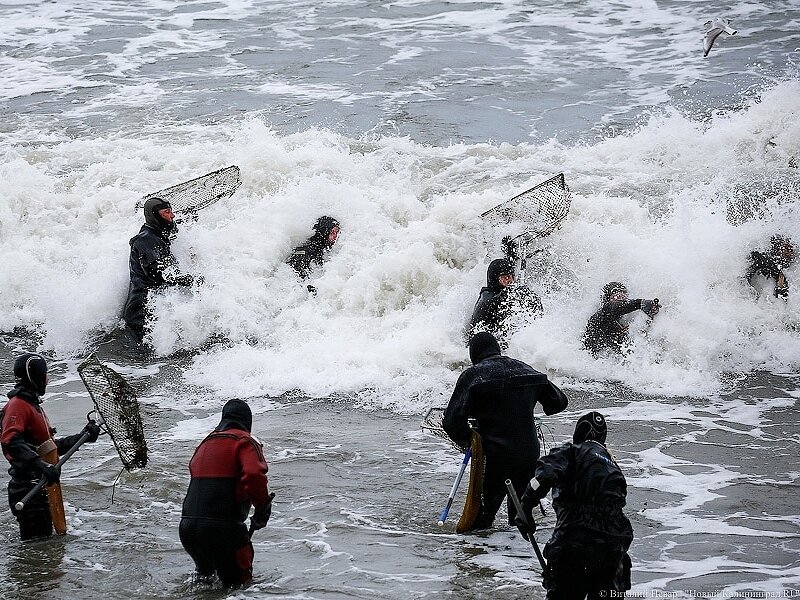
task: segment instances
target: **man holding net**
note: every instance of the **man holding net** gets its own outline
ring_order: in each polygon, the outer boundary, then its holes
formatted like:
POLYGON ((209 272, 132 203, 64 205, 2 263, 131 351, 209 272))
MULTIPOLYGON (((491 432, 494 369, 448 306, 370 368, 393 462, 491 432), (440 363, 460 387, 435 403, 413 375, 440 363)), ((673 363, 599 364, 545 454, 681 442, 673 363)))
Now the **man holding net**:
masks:
POLYGON ((191 479, 184 502, 179 530, 181 542, 194 561, 199 578, 206 581, 216 573, 225 587, 247 584, 251 581, 254 552, 250 537, 253 531, 265 527, 271 516, 273 494, 269 494, 267 475, 268 468, 260 443, 251 435, 252 413, 246 402, 236 399, 227 402, 223 408, 220 423, 198 446, 189 464, 191 479), (252 505, 256 509, 250 520, 250 532, 244 524, 252 505))
POLYGON ((50 536, 53 532, 53 521, 47 494, 44 488, 26 502, 20 511, 16 506, 39 481, 43 476, 49 485, 58 484, 60 476, 60 468, 44 459, 56 459, 72 448, 79 440, 84 432, 89 434, 86 442, 96 442, 101 428, 91 420, 80 433, 62 438, 52 438, 55 431, 51 426, 41 404, 41 397, 45 392, 48 381, 48 366, 44 358, 37 354, 26 353, 16 359, 14 365, 15 387, 8 393, 9 401, 0 413, 0 437, 3 453, 11 465, 9 472, 11 476, 8 486, 8 496, 11 509, 18 522, 21 540, 50 536))
MULTIPOLYGON (((567 408, 568 401, 563 392, 548 380, 546 375, 535 370, 524 362, 502 355, 497 341, 490 333, 480 332, 470 340, 469 351, 473 366, 465 370, 459 377, 443 418, 443 428, 454 442, 464 449, 470 446, 471 439, 470 418, 475 420, 477 433, 481 436, 485 459, 481 509, 470 529, 490 528, 507 492, 505 480, 510 479, 517 493, 521 493, 533 473, 540 452, 534 417, 534 407, 538 401, 549 416, 567 408)), ((509 524, 513 524, 516 511, 509 501, 509 524)))
POLYGON ((171 204, 159 197, 151 197, 144 203, 144 212, 145 222, 137 235, 130 240, 131 251, 129 260, 130 280, 128 295, 123 311, 123 318, 129 331, 137 341, 141 342, 145 334, 145 324, 149 317, 146 308, 149 289, 167 286, 191 286, 195 281, 192 275, 181 273, 176 260, 170 249, 170 243, 177 230, 171 204))
POLYGON ((467 338, 480 331, 487 331, 493 334, 503 346, 507 339, 515 330, 515 317, 522 319, 536 318, 542 314, 542 306, 540 298, 525 285, 515 283, 516 279, 514 265, 510 259, 494 259, 487 268, 487 284, 481 290, 467 329, 467 338))

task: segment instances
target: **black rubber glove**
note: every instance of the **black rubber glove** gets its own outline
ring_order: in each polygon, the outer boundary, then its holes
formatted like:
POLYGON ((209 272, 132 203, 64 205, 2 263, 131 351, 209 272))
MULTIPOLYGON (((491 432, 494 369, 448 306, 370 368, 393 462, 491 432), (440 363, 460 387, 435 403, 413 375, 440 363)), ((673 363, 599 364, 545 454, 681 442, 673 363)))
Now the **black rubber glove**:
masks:
POLYGON ((524 519, 522 515, 517 514, 514 524, 518 529, 524 539, 529 540, 531 535, 536 531, 536 524, 532 515, 532 507, 530 506, 523 505, 524 519))
POLYGON ((34 464, 34 467, 41 472, 47 482, 48 485, 60 482, 59 481, 61 468, 57 466, 50 464, 39 458, 34 464))
POLYGON ((258 530, 264 528, 267 524, 271 516, 272 506, 272 502, 275 496, 275 492, 269 494, 269 501, 264 507, 256 509, 251 519, 251 526, 253 530, 258 530))
POLYGON ((94 422, 96 421, 90 420, 80 433, 89 433, 89 436, 86 441, 89 443, 93 443, 96 442, 101 431, 100 427, 94 422))
POLYGON ((641 305, 641 310, 647 314, 648 316, 653 317, 659 312, 660 306, 658 298, 651 300, 642 300, 641 305))

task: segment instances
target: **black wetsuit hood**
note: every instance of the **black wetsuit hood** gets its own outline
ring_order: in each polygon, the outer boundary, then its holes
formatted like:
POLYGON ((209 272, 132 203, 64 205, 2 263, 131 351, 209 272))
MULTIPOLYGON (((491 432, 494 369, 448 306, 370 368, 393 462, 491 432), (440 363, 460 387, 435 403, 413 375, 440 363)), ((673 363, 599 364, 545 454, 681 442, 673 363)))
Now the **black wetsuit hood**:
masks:
POLYGON ((503 288, 499 282, 499 276, 506 274, 514 274, 514 265, 507 259, 494 259, 489 265, 487 269, 487 282, 486 287, 493 292, 500 292, 503 288))
POLYGON ((214 431, 224 431, 228 429, 238 429, 250 432, 252 425, 252 413, 250 407, 245 401, 238 399, 231 399, 223 406, 221 421, 214 431))
POLYGON ((479 332, 470 339, 469 346, 469 351, 470 359, 473 365, 478 363, 487 358, 501 355, 501 350, 498 342, 494 335, 488 332, 479 332))

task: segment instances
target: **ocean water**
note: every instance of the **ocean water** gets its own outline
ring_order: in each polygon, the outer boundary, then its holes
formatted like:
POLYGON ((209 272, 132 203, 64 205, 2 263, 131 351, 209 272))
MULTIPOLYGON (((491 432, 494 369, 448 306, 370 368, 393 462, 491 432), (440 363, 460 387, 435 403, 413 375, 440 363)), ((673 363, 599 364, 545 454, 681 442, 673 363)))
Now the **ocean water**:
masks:
MULTIPOLYGON (((10 362, 19 350, 41 350, 53 364, 45 408, 62 434, 79 430, 91 403, 74 369, 93 350, 133 383, 143 404, 152 464, 113 483, 121 468, 108 438, 80 451, 65 470, 64 487, 71 530, 66 539, 21 545, 10 511, 0 512, 0 594, 5 597, 217 598, 229 593, 191 586, 191 563, 178 542, 177 528, 191 450, 214 425, 226 398, 247 398, 255 413, 254 431, 264 443, 277 505, 269 527, 256 535, 256 582, 232 598, 544 597, 531 548, 500 519, 490 533, 464 537, 434 525, 461 459, 446 443, 419 430, 426 409, 444 404, 468 358, 460 336, 497 247, 489 243, 480 213, 562 171, 572 192, 571 210, 559 229, 539 242, 525 280, 542 297, 545 313, 511 338, 508 353, 547 373, 571 398, 567 412, 543 419, 550 447, 568 438, 576 418, 589 409, 603 410, 610 422, 609 440, 629 480, 629 515, 635 527, 633 594, 800 594, 800 503, 797 498, 800 301, 795 293, 784 301, 756 294, 742 279, 748 253, 777 233, 798 237, 800 221, 800 6, 795 2, 576 2, 359 1, 45 2, 0 2, 0 339, 1 381, 10 387, 10 362), (156 299, 150 356, 101 341, 117 327, 128 284, 128 241, 142 223, 135 203, 151 192, 231 164, 240 166, 243 186, 181 227, 173 248, 184 269, 206 279, 198 289, 170 291, 156 299), (581 331, 607 280, 625 280, 633 297, 659 298, 664 308, 651 324, 638 316, 632 325, 633 351, 626 360, 594 359, 579 347, 581 331), (325 265, 311 276, 319 294, 310 296, 283 260, 322 213, 339 218, 343 230, 325 265), (707 58, 702 57, 703 22, 717 16, 729 17, 737 35, 719 37, 707 58)), ((554 522, 551 512, 536 534, 543 545, 554 522)), ((786 271, 793 291, 797 264, 786 271)))

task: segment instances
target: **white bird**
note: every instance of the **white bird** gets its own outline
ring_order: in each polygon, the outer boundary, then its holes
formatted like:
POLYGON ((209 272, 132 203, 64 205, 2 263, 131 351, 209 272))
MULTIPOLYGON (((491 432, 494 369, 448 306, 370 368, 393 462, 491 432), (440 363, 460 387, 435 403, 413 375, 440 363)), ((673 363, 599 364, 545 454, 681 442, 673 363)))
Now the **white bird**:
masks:
POLYGON ((707 21, 704 26, 706 27, 706 34, 703 41, 704 57, 708 55, 717 37, 724 32, 730 35, 735 35, 737 31, 729 26, 729 19, 717 18, 711 21, 707 21))

